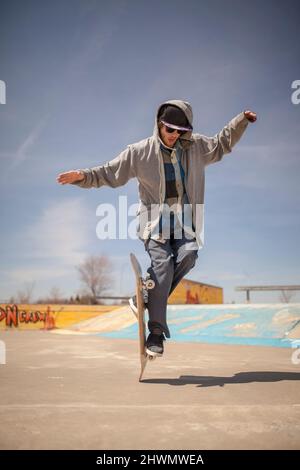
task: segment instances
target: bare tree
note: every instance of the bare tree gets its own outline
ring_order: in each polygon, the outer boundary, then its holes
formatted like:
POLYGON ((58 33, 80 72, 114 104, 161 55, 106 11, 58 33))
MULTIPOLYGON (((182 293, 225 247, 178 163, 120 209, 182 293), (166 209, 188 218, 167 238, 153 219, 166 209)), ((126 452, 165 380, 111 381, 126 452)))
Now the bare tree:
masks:
POLYGON ((80 305, 88 305, 98 303, 99 303, 100 305, 101 301, 96 301, 92 294, 86 289, 83 288, 78 291, 76 298, 76 303, 80 305))
POLYGON ((59 287, 55 286, 51 288, 49 296, 47 302, 57 304, 66 302, 65 301, 65 299, 63 297, 63 295, 60 290, 59 287))
POLYGON ((17 296, 17 303, 24 304, 30 304, 32 301, 32 296, 33 288, 34 290, 35 281, 30 281, 32 282, 25 283, 25 287, 23 291, 18 291, 17 296))
POLYGON ((82 264, 77 267, 80 275, 80 279, 88 290, 88 293, 91 298, 92 303, 97 304, 97 296, 103 295, 108 289, 111 285, 112 281, 112 277, 109 273, 111 272, 112 268, 110 260, 104 256, 89 256, 82 264))
POLYGON ((291 291, 283 290, 282 289, 281 294, 279 300, 284 303, 289 303, 292 298, 294 297, 295 293, 291 291))

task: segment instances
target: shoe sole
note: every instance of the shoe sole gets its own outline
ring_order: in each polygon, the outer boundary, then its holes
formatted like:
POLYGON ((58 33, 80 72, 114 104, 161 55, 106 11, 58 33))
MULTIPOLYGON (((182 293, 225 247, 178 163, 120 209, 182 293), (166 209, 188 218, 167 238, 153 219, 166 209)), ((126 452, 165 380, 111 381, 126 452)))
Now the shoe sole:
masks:
POLYGON ((147 348, 146 349, 146 354, 153 357, 160 357, 164 354, 162 353, 154 352, 152 351, 147 348))

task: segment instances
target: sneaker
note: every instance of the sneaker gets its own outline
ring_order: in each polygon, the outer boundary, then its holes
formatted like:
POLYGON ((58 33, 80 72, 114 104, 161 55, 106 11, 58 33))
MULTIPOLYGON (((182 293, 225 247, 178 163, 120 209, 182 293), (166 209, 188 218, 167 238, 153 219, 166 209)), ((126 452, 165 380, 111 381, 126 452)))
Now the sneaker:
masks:
POLYGON ((165 341, 165 337, 163 333, 159 334, 150 333, 147 339, 146 344, 146 353, 152 356, 162 356, 164 351, 163 341, 165 341))
POLYGON ((135 295, 129 299, 129 305, 132 311, 136 317, 137 319, 138 317, 138 311, 137 306, 136 297, 135 295))

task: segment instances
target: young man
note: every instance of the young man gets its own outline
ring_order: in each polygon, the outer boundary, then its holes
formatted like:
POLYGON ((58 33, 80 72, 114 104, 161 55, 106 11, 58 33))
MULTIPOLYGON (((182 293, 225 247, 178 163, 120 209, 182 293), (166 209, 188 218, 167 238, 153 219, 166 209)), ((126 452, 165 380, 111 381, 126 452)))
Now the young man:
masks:
MULTIPOLYGON (((88 188, 105 186, 116 187, 126 184, 129 179, 136 177, 139 185, 139 237, 143 240, 151 261, 151 266, 148 270, 149 275, 155 282, 155 288, 148 292, 149 334, 146 345, 148 355, 162 355, 165 337, 170 337, 166 315, 168 297, 180 281, 194 265, 197 258, 197 250, 203 245, 202 234, 202 210, 204 202, 204 188, 205 166, 221 160, 224 154, 229 153, 241 137, 249 122, 256 122, 256 114, 248 110, 234 117, 215 137, 207 137, 193 132, 193 113, 189 103, 181 100, 172 100, 161 104, 158 108, 153 135, 139 142, 130 145, 114 159, 98 167, 69 171, 58 175, 57 182, 61 184, 74 184, 82 188, 88 188)), ((130 300, 131 310, 136 311, 135 297, 130 300)))

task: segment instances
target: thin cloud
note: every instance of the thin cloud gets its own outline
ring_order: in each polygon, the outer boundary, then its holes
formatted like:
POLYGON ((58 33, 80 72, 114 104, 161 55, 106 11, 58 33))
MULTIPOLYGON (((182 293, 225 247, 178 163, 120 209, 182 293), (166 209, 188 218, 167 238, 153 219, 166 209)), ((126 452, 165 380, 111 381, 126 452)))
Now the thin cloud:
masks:
MULTIPOLYGON (((35 127, 34 127, 30 133, 20 145, 17 149, 16 152, 11 154, 11 164, 9 170, 13 170, 14 169, 26 160, 30 153, 30 152, 36 143, 41 133, 45 126, 49 116, 45 116, 45 117, 41 119, 35 127)), ((4 155, 7 156, 7 154, 4 155)))

